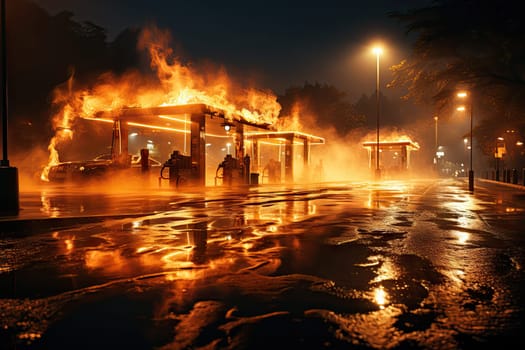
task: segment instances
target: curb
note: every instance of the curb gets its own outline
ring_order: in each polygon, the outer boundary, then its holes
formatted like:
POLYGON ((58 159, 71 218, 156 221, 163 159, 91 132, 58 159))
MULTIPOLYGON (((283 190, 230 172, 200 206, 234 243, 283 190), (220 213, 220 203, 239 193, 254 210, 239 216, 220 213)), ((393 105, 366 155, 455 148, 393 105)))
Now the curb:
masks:
POLYGON ((478 178, 477 180, 481 182, 484 182, 499 185, 516 188, 516 189, 523 190, 525 191, 525 186, 523 185, 509 183, 500 181, 478 178))

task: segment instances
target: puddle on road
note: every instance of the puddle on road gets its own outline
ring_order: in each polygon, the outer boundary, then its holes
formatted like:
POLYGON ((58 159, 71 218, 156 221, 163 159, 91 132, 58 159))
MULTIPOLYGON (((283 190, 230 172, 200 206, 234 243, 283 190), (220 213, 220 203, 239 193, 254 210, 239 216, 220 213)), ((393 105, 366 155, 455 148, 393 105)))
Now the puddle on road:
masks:
POLYGON ((5 253, 0 260, 0 303, 3 325, 0 340, 22 347, 94 346, 169 347, 248 348, 279 345, 318 347, 359 347, 381 349, 408 346, 426 348, 459 348, 497 338, 499 334, 517 334, 512 324, 523 311, 523 300, 511 300, 517 286, 502 287, 521 278, 524 273, 516 268, 523 257, 492 252, 505 246, 496 240, 485 222, 476 213, 478 204, 455 198, 459 194, 452 192, 440 197, 425 185, 388 187, 390 188, 344 187, 309 190, 249 191, 171 199, 157 205, 166 209, 132 217, 107 217, 104 221, 79 224, 17 238, 1 238, 0 246, 5 253), (465 241, 455 234, 469 233, 465 241))

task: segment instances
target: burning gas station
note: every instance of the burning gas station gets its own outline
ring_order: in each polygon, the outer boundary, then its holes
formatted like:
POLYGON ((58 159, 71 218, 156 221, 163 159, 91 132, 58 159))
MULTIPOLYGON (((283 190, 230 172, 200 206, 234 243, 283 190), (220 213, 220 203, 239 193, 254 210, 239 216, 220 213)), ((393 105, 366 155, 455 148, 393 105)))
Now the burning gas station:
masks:
MULTIPOLYGON (((300 131, 292 131, 278 125, 281 107, 274 92, 240 86, 234 82, 221 70, 196 70, 174 58, 172 49, 167 44, 167 34, 154 28, 143 30, 141 41, 143 48, 149 52, 151 72, 154 77, 132 72, 118 76, 106 73, 87 87, 74 89, 72 80, 54 91, 54 108, 58 111, 52 118, 55 134, 48 145, 49 159, 40 176, 43 181, 54 182, 84 181, 95 179, 133 177, 156 183, 159 187, 252 185, 259 184, 287 184, 311 181, 315 176, 315 168, 312 164, 312 146, 325 144, 325 138, 300 131), (77 141, 80 136, 75 129, 80 122, 100 125, 111 132, 111 147, 88 156, 89 161, 61 161, 59 153, 65 158, 86 157, 75 153, 71 147, 74 133, 77 141)), ((108 144, 108 138, 95 143, 95 135, 87 134, 88 142, 86 149, 108 144)))
MULTIPOLYGON (((115 179, 123 184, 139 178, 138 187, 147 184, 162 187, 192 186, 197 187, 245 185, 313 183, 323 181, 323 156, 327 162, 329 175, 333 178, 335 172, 347 173, 366 173, 366 160, 358 139, 344 140, 341 146, 349 148, 344 152, 332 142, 332 152, 317 152, 317 147, 325 144, 325 137, 303 132, 299 114, 293 127, 280 122, 291 116, 280 115, 281 108, 276 95, 271 92, 237 86, 222 72, 198 72, 176 60, 171 59, 172 50, 165 46, 160 33, 145 32, 144 37, 156 78, 153 84, 140 75, 103 75, 88 88, 74 90, 72 82, 56 90, 54 105, 59 112, 52 118, 56 133, 48 147, 50 154, 48 163, 42 171, 41 179, 52 183, 115 179), (67 148, 73 137, 75 125, 80 120, 85 123, 98 124, 111 132, 111 148, 86 157, 90 161, 60 161, 58 152, 69 151, 69 158, 80 157, 67 148)), ((391 175, 403 173, 410 168, 410 153, 420 148, 416 142, 383 138, 378 152, 376 143, 366 142, 362 145, 368 150, 368 167, 373 168, 376 152, 381 154, 380 165, 391 175)), ((92 135, 86 135, 94 140, 88 146, 98 146, 92 135)), ((312 126, 310 130, 319 130, 318 126, 312 126)), ((107 145, 107 140, 99 142, 107 145)))
MULTIPOLYGON (((301 132, 287 131, 277 131, 273 125, 265 122, 252 122, 239 115, 227 114, 224 110, 202 103, 164 106, 145 108, 125 108, 114 111, 97 112, 86 120, 104 122, 113 125, 111 155, 100 161, 99 165, 114 170, 135 171, 134 175, 147 175, 158 179, 159 187, 168 184, 172 187, 189 186, 219 186, 267 184, 288 184, 301 181, 307 181, 311 178, 313 170, 310 153, 312 145, 321 145, 325 143, 324 138, 301 132), (168 155, 147 147, 141 148, 138 160, 133 168, 132 152, 130 152, 130 132, 132 130, 152 129, 167 135, 171 148, 168 155), (151 165, 151 155, 154 152, 165 160, 160 167, 151 165)), ((62 182, 74 179, 65 174, 72 169, 70 161, 51 167, 48 177, 49 181, 62 182)), ((88 167, 84 164, 74 169, 78 172, 86 171, 88 167)), ((96 174, 104 176, 106 172, 102 171, 96 174)))
MULTIPOLYGON (((89 122, 100 122, 112 126, 111 152, 101 159, 81 162, 60 162, 48 168, 47 180, 51 182, 65 182, 79 180, 103 179, 107 176, 120 175, 125 178, 131 176, 147 183, 154 183, 161 187, 187 187, 311 183, 320 181, 321 177, 318 173, 319 165, 312 162, 312 147, 325 144, 325 138, 304 132, 279 130, 272 124, 265 121, 253 121, 236 114, 202 103, 150 107, 131 107, 108 111, 95 112, 92 116, 81 118, 89 122), (160 142, 149 140, 132 146, 133 138, 145 130, 153 130, 155 134, 162 134, 165 146, 159 147, 160 142)), ((406 175, 411 169, 412 152, 419 150, 419 144, 404 136, 399 138, 391 137, 379 142, 367 141, 361 144, 367 150, 368 169, 373 170, 377 163, 387 179, 406 175), (379 153, 379 162, 375 159, 379 153)), ((364 162, 360 169, 367 168, 364 162)))

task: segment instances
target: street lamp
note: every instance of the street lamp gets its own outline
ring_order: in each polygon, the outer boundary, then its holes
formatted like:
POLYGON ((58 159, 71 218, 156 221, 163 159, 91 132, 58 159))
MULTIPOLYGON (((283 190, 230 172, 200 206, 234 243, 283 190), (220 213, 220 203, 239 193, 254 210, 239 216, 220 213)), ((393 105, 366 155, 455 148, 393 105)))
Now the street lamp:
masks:
MULTIPOLYGON (((472 96, 468 96, 467 92, 462 91, 456 95, 460 98, 465 98, 469 97, 470 107, 470 157, 469 180, 469 191, 472 192, 474 191, 474 181, 473 158, 473 105, 472 96)), ((465 110, 464 108, 461 110, 465 110)))
POLYGON ((439 168, 438 159, 439 159, 438 154, 438 115, 434 116, 435 126, 435 152, 434 156, 435 164, 435 170, 439 172, 439 168))
POLYGON ((377 181, 381 178, 381 171, 379 165, 379 131, 380 109, 380 77, 379 60, 380 56, 383 52, 382 47, 374 47, 372 51, 376 56, 376 108, 377 114, 376 143, 376 164, 375 175, 377 181))
POLYGON ((435 124, 435 150, 437 153, 438 147, 438 116, 434 116, 435 124))
POLYGON ((0 6, 1 18, 1 76, 1 86, 2 102, 1 106, 2 120, 2 158, 0 161, 0 215, 18 215, 20 209, 19 204, 19 193, 18 170, 16 167, 11 167, 8 157, 8 96, 7 89, 8 85, 7 76, 8 71, 7 62, 7 45, 6 40, 7 36, 6 31, 6 0, 1 0, 0 6))

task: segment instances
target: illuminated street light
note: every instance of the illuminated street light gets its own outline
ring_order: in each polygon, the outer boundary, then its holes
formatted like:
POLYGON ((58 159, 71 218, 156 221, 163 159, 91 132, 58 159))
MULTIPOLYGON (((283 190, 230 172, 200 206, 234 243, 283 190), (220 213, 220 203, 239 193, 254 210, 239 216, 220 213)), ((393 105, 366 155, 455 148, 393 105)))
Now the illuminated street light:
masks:
POLYGON ((381 171, 379 165, 379 136, 380 104, 380 77, 379 60, 380 56, 383 52, 382 47, 374 47, 372 51, 376 56, 376 103, 377 117, 376 140, 376 166, 375 175, 377 181, 381 178, 381 171))
MULTIPOLYGON (((473 105, 472 96, 470 96, 465 92, 460 92, 456 95, 460 98, 465 98, 469 97, 470 107, 470 158, 469 181, 469 191, 472 192, 474 191, 474 181, 473 158, 473 105)), ((458 108, 458 110, 461 110, 465 111, 467 109, 463 106, 462 105, 462 109, 458 108)))

